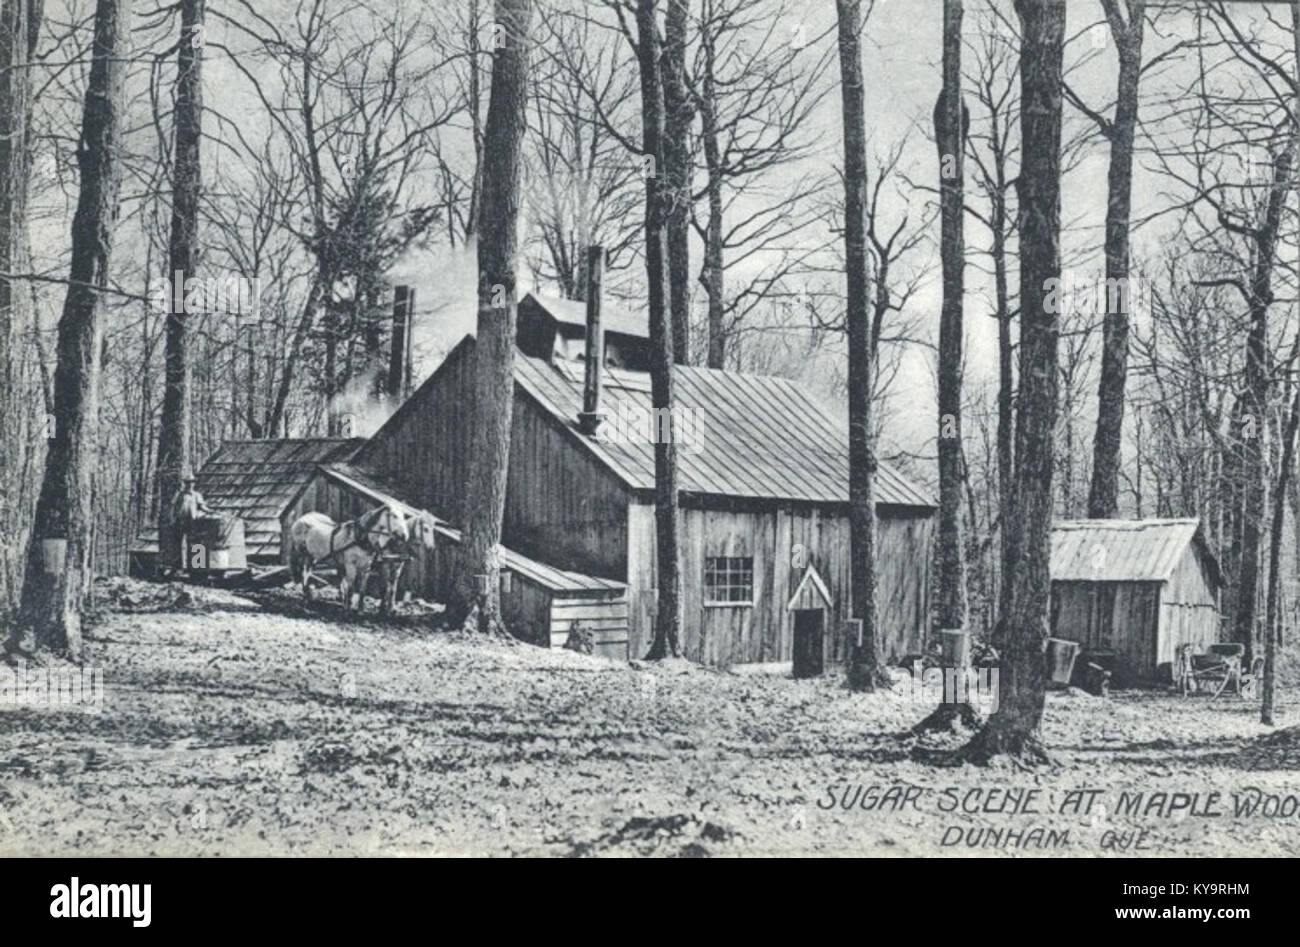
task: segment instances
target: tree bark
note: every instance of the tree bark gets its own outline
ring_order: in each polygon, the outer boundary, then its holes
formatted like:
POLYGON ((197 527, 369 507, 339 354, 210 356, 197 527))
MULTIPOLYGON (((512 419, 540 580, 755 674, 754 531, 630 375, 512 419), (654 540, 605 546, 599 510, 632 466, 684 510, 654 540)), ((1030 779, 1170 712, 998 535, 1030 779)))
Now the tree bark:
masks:
POLYGON ((24 576, 19 628, 33 630, 37 647, 63 652, 76 661, 80 658, 82 608, 89 581, 93 511, 93 473, 96 463, 102 330, 101 295, 107 287, 120 177, 120 120, 123 109, 124 43, 127 16, 119 0, 96 0, 93 50, 77 155, 81 187, 72 227, 70 282, 59 324, 55 378, 54 435, 46 461, 24 576))
MULTIPOLYGON (((704 244, 704 284, 707 297, 708 367, 722 369, 726 367, 726 333, 724 322, 723 195, 723 173, 717 114, 716 65, 716 39, 712 30, 705 30, 702 39, 703 76, 700 107, 701 119, 701 132, 707 177, 708 216, 704 244)), ((706 19, 711 15, 711 7, 706 7, 706 19)))
MULTIPOLYGON (((964 152, 969 115, 963 103, 961 63, 963 0, 944 0, 942 72, 943 86, 934 114, 940 185, 942 296, 938 352, 938 456, 940 503, 937 538, 934 616, 934 630, 965 630, 967 616, 966 557, 962 519, 963 486, 962 415, 964 252, 963 216, 964 152)), ((943 703, 918 726, 922 729, 948 729, 957 721, 974 726, 979 718, 969 702, 943 703)))
POLYGON ((453 614, 463 618, 476 606, 479 632, 504 632, 500 607, 500 547, 508 470, 514 385, 514 342, 517 313, 517 233, 520 199, 521 146, 526 128, 529 34, 533 0, 496 0, 495 22, 504 26, 505 42, 494 51, 484 142, 483 182, 478 241, 478 308, 475 353, 475 384, 474 423, 466 498, 464 555, 453 614))
POLYGON ((692 200, 692 156, 690 136, 694 113, 692 98, 687 87, 685 61, 687 42, 688 0, 666 0, 665 37, 662 59, 664 114, 663 156, 664 164, 669 294, 672 328, 673 358, 677 364, 689 364, 691 284, 689 252, 692 200))
POLYGON ((1263 438, 1270 384, 1268 341, 1268 308, 1273 303, 1272 277, 1283 210, 1285 206, 1296 144, 1294 131, 1292 139, 1278 154, 1274 163, 1273 179, 1262 225, 1255 232, 1255 256, 1247 298, 1250 323, 1246 347, 1245 383, 1240 414, 1241 425, 1236 432, 1241 442, 1240 481, 1240 555, 1233 616, 1234 640, 1244 645, 1246 667, 1253 663, 1261 544, 1261 527, 1265 514, 1263 438))
POLYGON ((1102 0, 1119 56, 1119 71, 1115 117, 1108 130, 1111 148, 1108 175, 1108 202, 1105 229, 1105 309, 1099 391, 1099 403, 1093 450, 1093 466, 1087 513, 1092 519, 1117 517, 1127 367, 1130 300, 1129 269, 1130 218, 1134 151, 1146 0, 1127 0, 1127 24, 1119 11, 1119 0, 1102 0))
POLYGON ((657 565, 657 598, 653 639, 646 659, 655 660, 679 655, 681 622, 679 540, 675 425, 671 412, 673 397, 674 328, 666 304, 665 279, 666 209, 665 183, 659 174, 664 165, 664 96, 656 27, 656 0, 637 0, 636 14, 643 128, 642 151, 653 160, 654 173, 646 177, 645 231, 649 316, 652 409, 663 422, 655 425, 655 510, 657 565))
POLYGON ((167 276, 172 289, 165 326, 165 384, 158 447, 159 456, 157 470, 159 562, 174 568, 185 568, 188 552, 176 544, 174 513, 191 452, 189 317, 185 311, 184 280, 198 276, 198 216, 201 191, 202 59, 202 33, 206 0, 182 0, 174 117, 174 149, 173 198, 167 276), (164 562, 167 551, 179 552, 179 561, 164 562))
POLYGON ((1022 166, 1019 181, 1021 272, 1020 400, 1018 409, 1015 484, 1005 512, 1010 570, 1010 602, 995 631, 995 645, 1002 659, 999 678, 999 707, 962 753, 973 762, 982 763, 1004 753, 1033 763, 1047 758, 1037 736, 1045 701, 1045 646, 1049 623, 1050 581, 1049 556, 1052 513, 1053 433, 1057 415, 1059 308, 1056 302, 1060 276, 1060 160, 1062 112, 1062 66, 1066 11, 1066 0, 1016 0, 1022 39, 1020 58, 1021 90, 1022 166))
MULTIPOLYGON (((33 76, 31 67, 42 14, 42 3, 29 0, 4 0, 0 13, 0 273, 20 273, 29 271, 30 247, 27 216, 33 76)), ((20 348, 33 316, 30 294, 23 283, 0 277, 0 414, 14 422, 10 435, 0 440, 0 613, 8 612, 17 600, 21 579, 20 564, 30 525, 30 505, 22 477, 27 460, 24 419, 30 402, 29 373, 24 371, 20 348)))
MULTIPOLYGON (((1294 450, 1297 431, 1300 426, 1300 382, 1296 382, 1295 391, 1289 410, 1276 488, 1272 499, 1273 503, 1269 555, 1269 568, 1267 585, 1263 675, 1261 701, 1261 723, 1273 726, 1275 661, 1280 628, 1279 615, 1280 559, 1283 537, 1287 488, 1295 462, 1294 450)), ((1249 671, 1253 665, 1247 664, 1243 669, 1249 671)))
MULTIPOLYGON (((1281 623, 1279 614, 1280 576, 1280 559, 1287 498, 1293 477, 1295 441, 1300 423, 1300 380, 1297 379, 1288 417, 1276 487, 1273 498, 1273 513, 1270 538, 1270 559, 1266 600, 1266 617, 1262 690, 1261 697, 1261 724, 1274 725, 1275 679, 1276 650, 1281 638, 1281 623)), ((1300 7, 1292 5, 1291 16, 1295 79, 1300 84, 1300 7)), ((1300 99, 1293 112, 1293 121, 1300 122, 1300 99)), ((1246 670, 1254 669, 1251 663, 1246 670)))
POLYGON ((847 642, 849 655, 848 686, 855 690, 872 690, 889 684, 875 612, 874 514, 873 481, 876 464, 872 440, 871 403, 872 369, 870 315, 868 309, 866 233, 867 164, 861 50, 862 18, 860 0, 837 0, 837 25, 841 86, 844 151, 846 307, 845 317, 848 341, 848 388, 851 579, 853 615, 860 623, 858 635, 847 642))

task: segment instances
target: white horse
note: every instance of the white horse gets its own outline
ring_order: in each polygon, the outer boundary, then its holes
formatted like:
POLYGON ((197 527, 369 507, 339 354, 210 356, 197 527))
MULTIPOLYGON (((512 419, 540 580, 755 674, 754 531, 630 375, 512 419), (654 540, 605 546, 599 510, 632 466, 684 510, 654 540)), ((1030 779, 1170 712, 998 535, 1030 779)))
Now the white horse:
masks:
POLYGON ((406 543, 391 542, 386 552, 375 557, 374 565, 381 591, 381 611, 385 614, 391 614, 396 603, 400 580, 407 563, 422 547, 426 552, 435 549, 436 529, 434 518, 425 512, 407 520, 409 538, 406 543))
POLYGON ((333 560, 339 569, 339 584, 344 610, 350 612, 352 593, 357 595, 357 611, 363 611, 365 590, 374 559, 392 543, 407 544, 409 535, 406 518, 395 504, 386 504, 368 512, 354 520, 339 524, 323 513, 311 512, 300 517, 290 528, 290 573, 294 580, 301 583, 305 598, 311 599, 310 581, 312 568, 323 561, 333 560))

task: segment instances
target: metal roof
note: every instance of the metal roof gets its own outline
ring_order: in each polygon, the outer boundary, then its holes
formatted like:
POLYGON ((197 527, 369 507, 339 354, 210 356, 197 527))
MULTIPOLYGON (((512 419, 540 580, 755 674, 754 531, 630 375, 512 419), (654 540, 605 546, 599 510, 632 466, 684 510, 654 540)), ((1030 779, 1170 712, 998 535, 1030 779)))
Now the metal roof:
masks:
MULTIPOLYGON (((211 455, 196 475, 196 487, 213 510, 239 515, 244 521, 247 555, 278 559, 280 555, 280 517, 285 508, 312 477, 318 463, 349 460, 365 441, 361 438, 287 438, 266 440, 227 440, 211 455)), ((142 531, 131 552, 157 552, 157 532, 156 527, 142 531)))
MULTIPOLYGON (((520 303, 530 298, 544 311, 561 324, 580 327, 585 335, 586 323, 586 303, 534 292, 529 292, 520 303)), ((646 316, 629 312, 602 302, 601 313, 601 323, 603 332, 613 332, 648 339, 648 321, 646 316)))
POLYGON ((1107 520, 1060 520, 1052 528, 1050 570, 1052 580, 1079 581, 1165 581, 1172 577, 1182 557, 1193 543, 1198 544, 1207 558, 1213 579, 1221 582, 1217 562, 1202 534, 1198 518, 1181 519, 1107 520))
MULTIPOLYGON (((686 493, 827 503, 848 503, 848 445, 846 432, 830 420, 804 391, 787 379, 680 365, 674 367, 674 397, 681 421, 677 424, 679 489, 686 493)), ((583 365, 579 362, 549 362, 516 352, 516 382, 633 489, 649 490, 655 487, 649 375, 642 373, 606 368, 602 396, 606 421, 596 439, 580 434, 575 421, 582 405, 583 365)), ((886 463, 878 463, 875 487, 876 504, 934 508, 934 497, 886 463)))

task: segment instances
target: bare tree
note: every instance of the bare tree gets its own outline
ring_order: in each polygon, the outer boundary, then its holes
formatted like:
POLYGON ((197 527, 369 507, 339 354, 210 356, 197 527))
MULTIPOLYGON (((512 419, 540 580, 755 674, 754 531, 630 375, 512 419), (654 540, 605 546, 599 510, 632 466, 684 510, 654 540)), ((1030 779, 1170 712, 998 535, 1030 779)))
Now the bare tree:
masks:
POLYGON ((849 642, 848 686, 858 691, 890 686, 883 665, 883 649, 875 615, 874 510, 873 480, 876 467, 871 432, 871 350, 867 292, 866 203, 867 176, 864 95, 861 59, 861 32, 864 24, 859 0, 837 0, 837 23, 840 66, 844 149, 846 308, 849 371, 848 382, 851 579, 854 619, 858 622, 856 639, 849 642))
POLYGON ((665 33, 661 57, 664 108, 663 173, 662 197, 665 203, 666 241, 670 317, 672 324, 673 354, 675 363, 686 364, 690 363, 690 339, 691 287, 689 249, 693 206, 692 183, 693 152, 691 130, 694 118, 694 102, 688 90, 686 73, 689 9, 688 0, 666 0, 665 33))
POLYGON ((175 97, 171 232, 168 257, 167 278, 170 286, 165 347, 165 382, 161 424, 159 433, 157 474, 159 563, 174 568, 186 567, 190 551, 180 547, 174 526, 175 501, 182 489, 182 477, 191 461, 190 440, 190 391, 189 326, 184 289, 185 279, 196 275, 199 250, 198 241, 199 203, 202 184, 200 152, 202 128, 202 59, 205 0, 182 0, 175 97))
POLYGON ((81 658, 83 605, 90 581, 90 558, 93 524, 93 473, 96 461, 102 333, 102 295, 107 287, 120 177, 121 115, 123 107, 125 12, 119 0, 96 0, 93 55, 85 99, 78 156, 80 191, 72 228, 72 253, 69 283, 59 327, 54 390, 54 435, 46 460, 24 578, 19 628, 34 631, 34 645, 81 658))
MULTIPOLYGON (((978 110, 968 145, 975 182, 987 201, 987 209, 979 210, 968 206, 968 212, 987 227, 990 237, 988 252, 993 288, 993 316, 998 324, 998 383, 996 435, 997 455, 997 495, 1002 505, 1013 490, 1015 429, 1014 406, 1015 389, 1012 325, 1019 305, 1012 292, 1012 247, 1016 235, 1013 185, 1019 153, 1018 126, 1018 61, 1013 41, 1014 27, 1004 19, 1001 11, 990 7, 978 21, 972 42, 973 66, 967 80, 973 87, 978 110)), ((1005 507, 999 519, 998 596, 1000 614, 1010 597, 1005 507)))
POLYGON ((637 120, 633 107, 638 74, 622 38, 583 17, 555 10, 544 16, 546 53, 535 72, 526 196, 530 222, 531 267, 540 279, 554 282, 566 299, 586 299, 585 249, 596 244, 605 248, 610 271, 628 269, 642 224, 639 218, 641 164, 630 157, 624 141, 636 136, 629 126, 637 120), (607 123, 624 130, 621 138, 608 131, 607 123))
POLYGON ((1105 274, 1107 285, 1120 287, 1117 293, 1106 292, 1107 306, 1105 314, 1099 390, 1099 404, 1093 450, 1092 478, 1089 492, 1088 515, 1094 518, 1106 518, 1118 515, 1119 477, 1127 373, 1130 291, 1129 286, 1129 240, 1135 134, 1137 127, 1146 0, 1125 0, 1122 10, 1120 0, 1100 0, 1120 57, 1115 114, 1111 121, 1093 113, 1110 145, 1107 215, 1105 229, 1105 274))
POLYGON ((1021 252, 1020 293, 1020 393, 1017 422, 1016 469, 1013 493, 1003 499, 1010 567, 1010 605, 999 619, 994 642, 1002 658, 998 709, 962 752, 970 760, 981 763, 1003 753, 1032 762, 1047 759, 1037 735, 1045 701, 1044 643, 1048 632, 1050 591, 1049 567, 1054 437, 1057 408, 1058 319, 1051 291, 1060 281, 1060 175, 1062 124, 1062 68, 1066 12, 1066 0, 1015 0, 1022 38, 1020 63, 1023 154, 1019 190, 1021 252))
POLYGON ((441 49, 424 20, 408 21, 402 10, 394 9, 388 18, 373 19, 359 37, 348 18, 365 9, 356 4, 338 8, 321 0, 301 0, 290 33, 246 1, 240 0, 241 17, 210 11, 257 43, 257 58, 274 66, 279 82, 272 88, 238 54, 227 50, 231 64, 249 80, 295 170, 269 180, 295 188, 282 196, 292 212, 283 223, 311 258, 312 274, 287 338, 285 357, 263 427, 268 433, 282 430, 307 343, 316 335, 326 362, 318 372, 331 428, 337 434, 339 423, 332 399, 349 377, 340 367, 353 352, 354 331, 367 322, 365 300, 379 273, 435 222, 439 208, 417 198, 416 179, 423 160, 435 151, 434 134, 458 115, 464 103, 439 83, 445 68, 458 54, 441 49))
POLYGON ((636 49, 639 62, 642 116, 642 153, 652 162, 657 173, 646 176, 645 251, 649 313, 651 398, 656 417, 663 418, 654 435, 657 592, 654 636, 646 659, 656 660, 680 654, 681 600, 676 441, 672 415, 673 395, 674 329, 666 298, 667 202, 665 183, 656 170, 664 167, 664 97, 660 47, 656 23, 656 0, 636 0, 636 49))
POLYGON ((478 610, 477 628, 482 633, 504 631, 500 611, 500 542, 505 505, 514 385, 515 328, 517 313, 517 232, 521 187, 522 145, 526 124, 529 42, 532 0, 496 0, 495 22, 501 29, 502 41, 495 47, 484 140, 483 185, 478 244, 478 318, 475 349, 475 415, 466 496, 465 549, 455 614, 466 615, 472 603, 478 610))
MULTIPOLYGON (((941 217, 941 256, 943 272, 943 297, 939 331, 938 372, 938 453, 940 504, 937 534, 934 625, 937 630, 966 632, 967 600, 963 519, 964 484, 962 417, 964 256, 964 154, 970 119, 962 92, 962 0, 943 0, 943 88, 933 113, 939 166, 941 217)), ((949 728, 955 720, 974 727, 979 719, 970 703, 943 702, 919 727, 949 728)), ((965 648, 955 656, 964 661, 965 648)))
POLYGON ((25 272, 29 266, 28 202, 34 81, 32 68, 42 17, 41 0, 6 0, 0 7, 0 414, 15 422, 10 435, 0 439, 0 550, 0 612, 7 612, 16 601, 20 576, 20 558, 30 523, 30 510, 23 474, 27 460, 24 418, 31 390, 21 353, 33 320, 31 297, 25 285, 8 275, 25 272))
POLYGON ((698 47, 690 85, 701 120, 701 141, 706 184, 696 196, 705 200, 704 220, 694 223, 705 249, 698 278, 707 300, 707 365, 716 368, 728 367, 727 348, 746 328, 746 317, 762 309, 768 300, 792 293, 791 283, 820 247, 802 240, 816 220, 815 207, 825 182, 816 174, 778 188, 769 183, 781 169, 807 155, 813 137, 808 120, 830 89, 825 79, 835 55, 829 47, 818 53, 817 37, 806 35, 799 13, 783 3, 769 4, 746 0, 703 0, 698 47), (747 273, 729 292, 727 271, 747 273), (761 188, 762 206, 753 206, 752 195, 761 188), (767 261, 755 271, 755 262, 767 261))
MULTIPOLYGON (((1291 400, 1283 438, 1283 447, 1274 492, 1269 554, 1262 691, 1261 696, 1261 723, 1272 726, 1275 694, 1275 663, 1280 634, 1279 610, 1281 551, 1288 486, 1294 474, 1296 437, 1300 424, 1300 380, 1292 379, 1295 392, 1291 400)), ((1300 137, 1300 5, 1293 5, 1291 9, 1293 121, 1300 137)), ((1291 361, 1292 366, 1300 354, 1300 328, 1298 326, 1291 361)), ((1300 292, 1300 270, 1297 270, 1297 287, 1300 292)))

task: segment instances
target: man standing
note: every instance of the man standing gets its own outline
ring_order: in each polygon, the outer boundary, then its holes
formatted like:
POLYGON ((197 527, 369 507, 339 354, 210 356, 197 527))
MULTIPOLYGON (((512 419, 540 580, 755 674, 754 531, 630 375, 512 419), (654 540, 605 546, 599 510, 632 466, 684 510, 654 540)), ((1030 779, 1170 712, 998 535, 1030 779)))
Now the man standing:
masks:
POLYGON ((174 532, 171 543, 167 547, 170 554, 166 558, 167 564, 174 570, 186 570, 189 564, 187 558, 190 536, 194 522, 202 517, 216 515, 196 487, 196 478, 191 474, 187 474, 183 479, 183 488, 177 495, 174 502, 172 520, 174 532))

